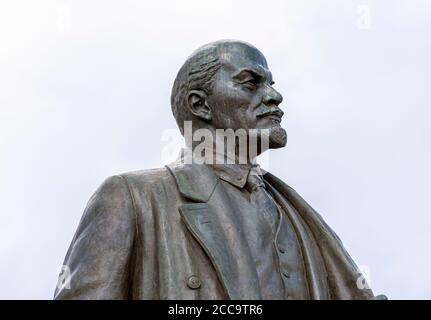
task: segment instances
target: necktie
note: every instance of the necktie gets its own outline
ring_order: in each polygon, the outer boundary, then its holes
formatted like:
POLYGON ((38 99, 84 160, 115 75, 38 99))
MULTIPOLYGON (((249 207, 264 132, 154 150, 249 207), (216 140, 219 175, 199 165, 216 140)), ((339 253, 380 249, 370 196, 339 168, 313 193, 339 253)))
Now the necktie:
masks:
POLYGON ((275 235, 277 228, 278 214, 278 210, 276 205, 273 199, 267 191, 264 183, 260 175, 257 174, 250 170, 245 187, 250 193, 250 201, 257 209, 257 210, 270 226, 273 233, 275 235))

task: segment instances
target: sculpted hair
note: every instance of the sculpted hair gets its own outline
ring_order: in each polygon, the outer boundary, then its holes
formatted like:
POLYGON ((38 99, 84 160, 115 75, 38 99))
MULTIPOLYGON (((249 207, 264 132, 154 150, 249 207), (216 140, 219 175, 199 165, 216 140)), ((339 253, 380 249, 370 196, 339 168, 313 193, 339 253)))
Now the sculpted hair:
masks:
POLYGON ((172 89, 171 98, 171 108, 181 133, 184 134, 184 121, 191 120, 193 116, 187 106, 187 95, 190 90, 202 90, 208 95, 210 95, 212 86, 215 76, 221 65, 216 44, 210 44, 197 50, 188 58, 179 71, 176 78, 172 89))

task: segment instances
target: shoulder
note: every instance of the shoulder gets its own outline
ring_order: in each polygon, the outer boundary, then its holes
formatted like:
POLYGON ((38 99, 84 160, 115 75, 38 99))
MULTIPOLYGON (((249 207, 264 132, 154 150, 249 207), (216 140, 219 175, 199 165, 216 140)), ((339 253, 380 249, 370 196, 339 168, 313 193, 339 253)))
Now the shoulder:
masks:
MULTIPOLYGON (((155 194, 163 194, 168 190, 173 190, 176 186, 175 181, 168 169, 164 168, 155 168, 153 169, 148 169, 126 172, 110 176, 103 181, 99 187, 94 193, 88 202, 87 209, 99 211, 100 208, 107 209, 114 209, 119 212, 125 209, 135 211, 136 201, 144 199, 151 200, 155 194)), ((149 201, 138 201, 140 204, 145 203, 149 204, 149 201)))
POLYGON ((107 178, 103 181, 95 192, 89 200, 89 204, 94 203, 103 203, 110 204, 117 203, 119 204, 127 200, 129 196, 128 186, 124 178, 119 175, 115 175, 107 178))
POLYGON ((167 168, 163 167, 162 168, 158 168, 139 170, 128 172, 122 173, 110 178, 116 177, 123 180, 127 187, 131 190, 138 188, 141 190, 145 190, 149 188, 154 188, 158 186, 168 185, 172 185, 172 183, 175 183, 172 175, 167 168))
POLYGON ((152 182, 156 182, 165 178, 170 175, 168 170, 164 167, 159 168, 145 169, 122 173, 115 176, 128 180, 126 181, 135 181, 152 182))

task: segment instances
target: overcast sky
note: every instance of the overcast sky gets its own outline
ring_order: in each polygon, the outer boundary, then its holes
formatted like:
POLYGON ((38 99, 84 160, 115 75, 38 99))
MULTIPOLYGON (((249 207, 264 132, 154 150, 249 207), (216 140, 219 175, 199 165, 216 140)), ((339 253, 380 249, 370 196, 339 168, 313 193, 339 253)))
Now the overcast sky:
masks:
POLYGON ((368 271, 371 286, 376 294, 384 293, 390 298, 431 298, 431 261, 429 246, 431 242, 430 192, 431 46, 431 4, 428 0, 238 1, 13 1, 0 3, 0 298, 51 299, 57 280, 57 274, 88 199, 106 177, 126 171, 163 166, 162 151, 166 144, 162 137, 176 128, 169 102, 171 86, 178 69, 192 51, 207 42, 228 38, 239 39, 252 43, 265 54, 276 83, 275 87, 283 94, 284 126, 288 133, 288 148, 270 152, 269 170, 295 188, 325 219, 341 238, 354 260, 368 271))

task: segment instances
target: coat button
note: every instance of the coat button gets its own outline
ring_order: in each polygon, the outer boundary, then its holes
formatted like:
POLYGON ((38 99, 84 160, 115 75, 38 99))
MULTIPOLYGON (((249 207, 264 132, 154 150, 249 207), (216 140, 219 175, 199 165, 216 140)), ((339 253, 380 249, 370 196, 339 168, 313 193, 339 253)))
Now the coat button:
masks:
POLYGON ((286 249, 283 245, 279 244, 278 244, 277 248, 278 246, 278 251, 283 254, 286 252, 286 249))
POLYGON ((191 289, 198 289, 201 285, 201 281, 197 276, 193 275, 189 277, 187 281, 187 286, 191 289))

